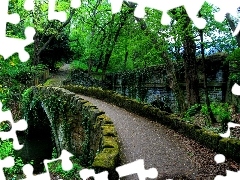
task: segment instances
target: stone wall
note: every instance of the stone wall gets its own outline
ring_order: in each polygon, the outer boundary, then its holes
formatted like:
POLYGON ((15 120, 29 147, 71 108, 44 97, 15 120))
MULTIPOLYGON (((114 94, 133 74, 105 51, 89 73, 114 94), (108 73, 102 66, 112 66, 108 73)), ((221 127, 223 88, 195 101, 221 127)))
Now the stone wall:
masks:
POLYGON ((51 124, 52 136, 55 143, 58 154, 60 155, 61 150, 64 149, 70 152, 80 159, 81 165, 85 167, 93 166, 98 169, 110 170, 115 168, 117 166, 119 153, 118 137, 112 122, 106 115, 95 106, 74 93, 62 88, 38 86, 36 87, 32 87, 25 92, 23 100, 23 110, 25 119, 28 121, 29 128, 37 127, 39 123, 43 123, 41 117, 33 117, 37 113, 40 107, 44 110, 51 124), (42 106, 35 106, 40 103, 42 106))
MULTIPOLYGON (((113 90, 123 95, 133 98, 138 99, 147 103, 151 103, 156 100, 160 100, 174 112, 177 112, 177 103, 173 92, 171 88, 171 79, 168 78, 166 70, 165 65, 160 65, 132 71, 127 71, 116 73, 111 73, 106 75, 106 82, 108 86, 107 89, 113 90)), ((217 101, 224 101, 225 99, 227 86, 228 74, 228 66, 224 63, 226 56, 225 54, 216 54, 206 58, 207 66, 207 75, 208 87, 210 99, 217 101)), ((179 63, 175 65, 176 73, 178 81, 183 91, 186 95, 185 87, 184 70, 183 64, 179 63)), ((198 69, 198 73, 200 89, 200 96, 203 103, 204 101, 203 78, 203 70, 200 58, 197 62, 198 69)))

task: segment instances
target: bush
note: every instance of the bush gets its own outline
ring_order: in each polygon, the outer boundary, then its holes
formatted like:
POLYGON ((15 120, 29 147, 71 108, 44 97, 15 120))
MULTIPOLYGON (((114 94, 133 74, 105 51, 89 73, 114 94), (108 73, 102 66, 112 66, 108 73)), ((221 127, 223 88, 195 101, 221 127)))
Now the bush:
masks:
MULTIPOLYGON (((211 108, 211 109, 218 122, 221 123, 222 130, 225 131, 227 128, 227 123, 230 122, 231 118, 231 114, 229 110, 229 104, 227 103, 218 103, 214 102, 210 104, 211 108)), ((207 107, 206 105, 203 105, 201 111, 204 115, 207 115, 208 114, 207 107)))
POLYGON ((187 121, 191 121, 192 120, 191 117, 197 114, 201 109, 201 105, 200 104, 196 104, 192 106, 185 112, 184 117, 183 119, 187 121))
POLYGON ((228 54, 228 57, 226 59, 226 60, 229 64, 230 68, 232 68, 234 71, 230 73, 229 78, 231 80, 237 83, 239 83, 240 81, 240 73, 237 68, 239 67, 240 61, 240 48, 235 49, 229 56, 228 54))
POLYGON ((78 60, 75 60, 70 64, 70 68, 74 70, 80 70, 84 71, 88 70, 88 66, 84 63, 78 60))

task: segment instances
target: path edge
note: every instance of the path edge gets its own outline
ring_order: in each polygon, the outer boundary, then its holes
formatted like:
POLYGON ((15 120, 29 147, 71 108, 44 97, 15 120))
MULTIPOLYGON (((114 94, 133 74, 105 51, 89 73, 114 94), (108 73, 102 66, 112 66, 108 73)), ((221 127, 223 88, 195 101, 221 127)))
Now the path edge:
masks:
POLYGON ((88 96, 99 99, 125 109, 126 110, 147 118, 166 126, 175 131, 188 137, 189 138, 194 140, 202 145, 206 146, 208 148, 213 150, 218 153, 224 154, 226 157, 231 158, 240 163, 240 140, 231 138, 223 138, 218 134, 208 130, 201 127, 184 121, 178 117, 173 114, 166 112, 162 111, 158 108, 156 108, 149 104, 137 101, 138 100, 132 99, 110 90, 104 90, 98 87, 86 87, 79 85, 64 85, 62 87, 77 94, 80 94, 88 96))

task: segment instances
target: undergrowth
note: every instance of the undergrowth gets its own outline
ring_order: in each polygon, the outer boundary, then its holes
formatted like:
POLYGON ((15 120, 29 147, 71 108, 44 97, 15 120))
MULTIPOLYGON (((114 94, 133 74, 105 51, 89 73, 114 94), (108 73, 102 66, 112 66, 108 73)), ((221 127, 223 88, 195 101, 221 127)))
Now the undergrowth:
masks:
POLYGON ((206 128, 215 132, 221 130, 221 131, 225 131, 227 127, 227 123, 231 121, 231 114, 230 107, 228 103, 222 103, 214 102, 210 104, 210 106, 214 116, 216 119, 219 125, 219 126, 216 127, 215 125, 211 124, 211 120, 210 122, 209 117, 207 106, 206 104, 200 105, 201 104, 196 104, 190 107, 184 114, 183 119, 188 122, 195 123, 193 124, 197 124, 199 123, 197 122, 201 120, 195 116, 198 115, 204 118, 204 128, 206 128))

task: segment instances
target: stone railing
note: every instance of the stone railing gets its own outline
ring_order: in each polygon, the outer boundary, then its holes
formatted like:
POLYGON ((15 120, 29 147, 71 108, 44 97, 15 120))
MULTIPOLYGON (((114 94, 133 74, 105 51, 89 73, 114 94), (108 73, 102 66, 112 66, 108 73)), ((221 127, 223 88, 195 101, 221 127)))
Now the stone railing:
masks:
POLYGON ((55 87, 35 86, 25 91, 22 104, 23 113, 25 118, 28 122, 29 128, 36 127, 39 123, 43 123, 41 117, 33 117, 33 114, 37 114, 38 108, 43 108, 50 122, 53 140, 55 141, 57 151, 60 155, 61 150, 65 149, 73 154, 80 159, 81 165, 84 167, 92 167, 98 170, 106 170, 110 171, 115 169, 119 162, 119 146, 117 133, 110 118, 106 116, 104 112, 101 111, 95 106, 74 93, 62 88, 55 87), (37 106, 37 104, 41 104, 41 106, 37 106), (36 126, 33 125, 37 122, 36 126))
POLYGON ((150 119, 166 126, 190 138, 211 149, 217 152, 217 153, 221 153, 228 157, 240 162, 240 140, 231 138, 223 138, 219 135, 209 130, 205 129, 193 124, 189 123, 174 115, 160 110, 160 109, 154 107, 149 104, 137 101, 126 96, 121 95, 113 91, 92 87, 93 88, 88 88, 81 86, 68 85, 63 87, 75 93, 82 94, 100 99, 113 104, 134 113, 150 119))

